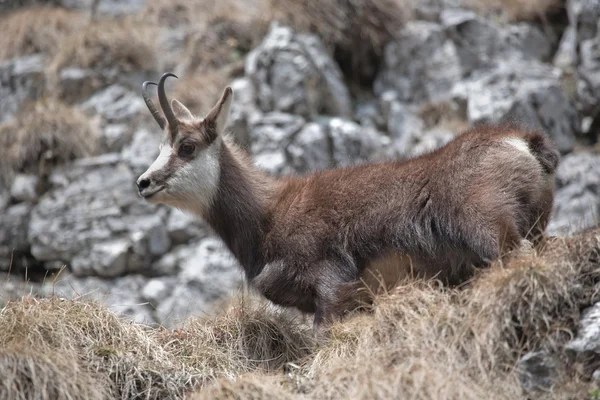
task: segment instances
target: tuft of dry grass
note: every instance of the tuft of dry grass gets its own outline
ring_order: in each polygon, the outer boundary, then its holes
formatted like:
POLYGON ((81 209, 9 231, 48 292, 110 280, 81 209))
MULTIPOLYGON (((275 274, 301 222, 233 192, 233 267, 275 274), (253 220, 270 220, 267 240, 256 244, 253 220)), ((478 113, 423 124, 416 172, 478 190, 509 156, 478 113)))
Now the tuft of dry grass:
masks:
POLYGON ((41 176, 45 175, 53 165, 60 164, 75 158, 93 154, 98 149, 98 137, 87 116, 75 108, 65 105, 54 99, 41 99, 34 103, 24 106, 14 119, 0 125, 0 182, 8 183, 16 172, 36 173, 41 176))
POLYGON ((274 371, 289 362, 294 362, 307 356, 313 344, 310 330, 295 318, 282 310, 270 309, 268 304, 242 297, 239 301, 235 301, 224 314, 211 318, 193 318, 188 320, 183 327, 166 336, 164 347, 187 365, 201 372, 207 379, 222 378, 233 378, 243 373, 258 369, 265 371, 274 371))
POLYGON ((40 52, 53 55, 59 50, 64 39, 71 36, 75 36, 84 29, 87 19, 83 17, 81 13, 60 8, 40 7, 42 8, 25 8, 0 17, 0 26, 2 26, 2 35, 0 35, 0 60, 4 60, 19 56, 27 55, 40 52))
POLYGON ((158 63, 156 48, 157 30, 141 20, 130 17, 112 19, 104 19, 92 22, 76 35, 72 35, 64 39, 60 44, 60 48, 50 65, 50 71, 54 73, 65 67, 73 67, 114 70, 116 68, 120 72, 155 71, 158 63))
POLYGON ((101 400, 109 397, 108 388, 109 383, 105 377, 83 367, 74 354, 46 354, 39 350, 34 351, 18 346, 16 348, 0 350, 0 398, 5 399, 19 398, 24 399, 54 399, 77 400, 101 400))
POLYGON ((188 76, 184 79, 178 80, 175 83, 172 96, 184 104, 195 115, 205 116, 216 103, 217 103, 225 88, 230 84, 232 76, 232 71, 227 66, 219 69, 212 69, 204 71, 197 71, 188 76))
POLYGON ((509 20, 514 21, 523 21, 539 19, 545 21, 547 15, 555 13, 565 6, 561 0, 468 0, 467 3, 473 9, 482 14, 495 14, 499 13, 509 20))
POLYGON ((0 387, 22 388, 30 384, 26 371, 36 367, 36 379, 51 390, 65 390, 64 398, 77 398, 74 385, 101 384, 112 397, 128 398, 138 396, 150 398, 237 399, 279 398, 336 399, 408 398, 419 399, 521 399, 542 397, 553 399, 590 398, 589 391, 594 388, 586 361, 567 358, 563 346, 576 332, 580 310, 597 302, 600 267, 600 230, 591 230, 576 237, 549 241, 536 253, 519 256, 507 265, 495 265, 479 274, 464 288, 447 288, 434 281, 405 281, 393 290, 377 297, 370 311, 355 314, 331 326, 327 336, 315 341, 309 326, 286 312, 260 302, 243 298, 227 307, 224 313, 216 316, 190 319, 180 329, 147 328, 121 319, 95 303, 54 299, 36 300, 30 297, 11 303, 0 311, 0 371, 13 371, 10 384, 0 381, 0 387), (558 381, 547 393, 523 391, 519 382, 518 361, 526 351, 546 350, 559 362, 558 381), (78 370, 86 381, 73 380, 60 386, 49 378, 61 377, 59 368, 70 373, 78 370))

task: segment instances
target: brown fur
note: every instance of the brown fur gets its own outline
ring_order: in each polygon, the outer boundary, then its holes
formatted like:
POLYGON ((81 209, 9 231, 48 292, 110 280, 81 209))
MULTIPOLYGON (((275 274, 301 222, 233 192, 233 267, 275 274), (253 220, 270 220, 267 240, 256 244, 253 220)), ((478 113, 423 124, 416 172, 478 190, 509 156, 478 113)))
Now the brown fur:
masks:
MULTIPOLYGON (((357 306, 357 291, 362 285, 361 280, 377 274, 377 269, 395 264, 401 275, 431 277, 436 276, 449 283, 461 282, 472 273, 474 267, 482 267, 519 246, 523 239, 538 240, 547 225, 553 202, 553 174, 558 162, 558 152, 542 134, 509 127, 484 126, 470 130, 437 151, 410 160, 358 166, 320 172, 304 177, 288 177, 277 180, 264 175, 227 139, 220 143, 220 179, 215 199, 203 216, 221 237, 243 267, 250 283, 272 302, 315 314, 315 325, 343 314, 357 306), (523 141, 527 151, 507 142, 509 138, 523 141)), ((196 123, 197 138, 202 138, 210 146, 216 135, 207 135, 218 113, 196 123)))

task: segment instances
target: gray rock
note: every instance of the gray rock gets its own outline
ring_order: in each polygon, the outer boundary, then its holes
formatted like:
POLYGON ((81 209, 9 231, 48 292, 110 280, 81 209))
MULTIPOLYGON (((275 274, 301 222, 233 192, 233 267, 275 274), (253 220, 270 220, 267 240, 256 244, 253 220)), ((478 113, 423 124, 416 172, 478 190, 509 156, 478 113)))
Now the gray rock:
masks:
POLYGON ((0 214, 0 225, 3 229, 0 229, 0 270, 8 270, 11 266, 11 259, 14 252, 20 252, 27 251, 29 247, 27 239, 27 226, 31 210, 31 206, 26 203, 21 203, 9 207, 0 214))
POLYGON ((115 84, 108 87, 95 94, 87 100, 81 105, 82 109, 87 113, 92 115, 99 114, 105 119, 110 122, 123 122, 130 121, 146 108, 143 100, 139 94, 131 92, 119 84, 115 84))
POLYGON ((142 290, 142 298, 146 301, 150 302, 154 306, 167 297, 169 293, 172 288, 176 283, 176 277, 164 277, 162 278, 154 278, 149 280, 144 286, 142 290))
POLYGON ((317 36, 296 33, 290 28, 273 23, 264 41, 247 56, 245 68, 246 74, 252 81, 257 91, 258 105, 264 112, 277 111, 293 113, 307 117, 319 114, 350 116, 352 112, 351 100, 339 68, 329 56, 317 36))
POLYGON ((239 287, 242 279, 242 272, 234 258, 225 248, 221 241, 215 238, 206 238, 186 258, 181 260, 181 269, 177 281, 183 285, 177 285, 169 291, 170 296, 159 302, 156 311, 156 316, 161 323, 171 326, 179 323, 189 316, 209 311, 216 301, 229 295, 239 287))
POLYGON ((331 140, 332 152, 332 156, 335 166, 347 166, 359 164, 371 160, 385 158, 385 151, 389 149, 391 142, 390 138, 377 131, 370 128, 364 128, 352 121, 345 120, 340 118, 331 118, 327 124, 328 134, 331 140))
POLYGON ((46 84, 45 71, 46 66, 44 56, 37 54, 17 58, 4 62, 0 62, 0 122, 4 121, 18 111, 21 105, 28 100, 34 100, 42 95, 46 84))
POLYGON ((71 270, 74 275, 82 276, 83 275, 96 275, 104 277, 117 277, 128 271, 128 255, 130 244, 126 238, 119 238, 121 239, 109 240, 92 244, 89 253, 75 256, 71 262, 71 270))
POLYGON ((143 10, 146 4, 146 0, 130 0, 126 1, 116 0, 53 0, 61 3, 62 7, 81 10, 91 10, 94 8, 96 13, 103 14, 109 16, 115 16, 138 13, 143 10))
POLYGON ((580 44, 580 64, 578 68, 577 97, 583 112, 589 115, 598 116, 597 108, 600 101, 600 31, 595 38, 582 41, 580 44))
POLYGON ((413 145, 409 153, 411 157, 416 157, 428 153, 441 147, 453 140, 456 135, 455 132, 441 128, 435 128, 425 132, 413 145))
POLYGON ((167 228, 168 234, 173 244, 177 245, 179 244, 186 243, 193 239, 201 239, 208 235, 208 228, 204 222, 198 217, 173 208, 170 212, 167 222, 167 228))
POLYGON ((90 274, 111 277, 133 271, 141 271, 150 266, 152 260, 168 251, 171 245, 166 226, 166 209, 148 204, 138 197, 134 183, 135 177, 127 164, 116 161, 114 156, 84 159, 56 171, 50 177, 51 182, 60 183, 41 198, 31 213, 27 237, 31 245, 31 253, 39 262, 60 261, 68 263, 76 275, 90 274))
POLYGON ((101 137, 103 148, 110 152, 116 152, 121 151, 127 142, 130 137, 128 134, 130 130, 129 125, 125 124, 109 124, 104 127, 101 131, 102 133, 101 137))
POLYGON ((38 177, 35 175, 21 174, 17 174, 14 179, 12 184, 10 193, 12 198, 18 202, 25 201, 34 201, 37 197, 37 193, 38 177))
POLYGON ((47 296, 51 295, 69 299, 75 298, 93 300, 104 305, 114 312, 129 318, 138 323, 154 324, 154 318, 152 314, 152 308, 142 299, 141 294, 146 281, 144 277, 137 275, 130 275, 108 280, 95 277, 80 277, 69 274, 65 271, 59 275, 57 279, 52 281, 46 281, 39 289, 39 296, 47 296))
POLYGON ((502 63, 496 68, 490 71, 481 73, 466 81, 458 83, 454 88, 454 94, 467 100, 467 111, 469 122, 473 123, 509 121, 532 128, 545 130, 556 143, 561 152, 568 152, 573 148, 576 136, 580 131, 579 116, 574 104, 562 91, 558 77, 558 72, 546 65, 531 61, 514 61, 506 63, 502 63))
POLYGON ((585 353, 587 352, 600 353, 600 303, 597 303, 592 306, 585 309, 581 316, 576 337, 566 345, 566 349, 578 353, 585 353))
POLYGON ((566 71, 573 70, 577 63, 577 35, 575 26, 569 25, 565 30, 559 43, 558 49, 555 54, 553 61, 554 65, 566 71))
POLYGON ((82 101, 88 98, 102 85, 102 81, 96 72, 90 69, 85 69, 74 67, 68 67, 63 69, 59 72, 57 89, 59 97, 64 101, 71 104, 82 101))
POLYGON ((257 124, 262 116, 262 112, 257 105, 256 92, 252 82, 248 77, 236 78, 230 85, 234 93, 234 100, 231 107, 230 115, 228 125, 229 130, 233 133, 235 139, 238 144, 245 148, 249 148, 251 137, 251 126, 257 124))
POLYGON ((253 157, 254 163, 255 166, 265 171, 271 175, 284 175, 290 172, 288 166, 286 155, 283 150, 268 150, 258 154, 253 157))
POLYGON ((442 11, 440 18, 446 34, 452 39, 455 44, 457 52, 461 65, 463 74, 469 74, 475 70, 493 66, 500 54, 506 53, 507 44, 499 27, 487 20, 470 11, 451 9, 442 11))
POLYGON ((185 245, 178 246, 168 253, 152 264, 151 269, 145 274, 152 276, 176 275, 181 269, 182 260, 186 260, 193 256, 194 253, 199 244, 196 242, 185 245))
POLYGON ((554 383, 558 381, 558 362, 551 355, 544 351, 538 351, 525 354, 519 361, 517 368, 521 384, 526 391, 538 390, 547 390, 551 388, 554 383))
POLYGON ((406 155, 411 153, 413 148, 425 130, 424 121, 413 112, 409 110, 408 106, 397 101, 390 103, 387 124, 387 131, 393 141, 393 146, 397 153, 406 155))
POLYGON ((532 24, 526 23, 511 24, 502 33, 503 39, 506 43, 505 49, 502 55, 510 57, 513 49, 519 51, 518 56, 527 59, 531 58, 543 61, 548 60, 552 54, 553 48, 553 44, 540 28, 532 24))
POLYGON ((441 15, 443 11, 455 9, 460 9, 466 5, 464 0, 422 0, 412 4, 414 15, 416 20, 421 20, 437 22, 441 19, 441 15))
POLYGON ((463 73, 460 58, 456 46, 446 35, 442 26, 430 22, 414 21, 408 23, 401 33, 398 39, 387 44, 384 51, 383 64, 381 70, 374 83, 375 94, 380 95, 389 90, 396 91, 398 101, 407 102, 422 103, 433 100, 440 100, 448 96, 455 82, 461 79, 463 73))
POLYGON ((600 155, 583 152, 566 155, 560 162, 557 172, 557 188, 555 196, 552 218, 547 230, 550 235, 567 235, 582 229, 597 226, 600 213, 600 167, 600 155))
POLYGON ((355 120, 362 126, 380 130, 386 130, 386 122, 382 114, 377 100, 372 100, 370 101, 364 102, 357 104, 355 114, 355 120))
POLYGON ((592 38, 598 33, 598 21, 600 21, 600 3, 596 0, 567 0, 567 7, 569 14, 571 26, 572 25, 576 26, 578 42, 592 38))
POLYGON ((292 141, 287 147, 287 152, 290 163, 296 172, 305 172, 323 170, 332 167, 332 151, 329 139, 324 127, 320 124, 311 122, 304 125, 301 130, 293 137, 292 141))
POLYGON ((254 161, 256 165, 272 174, 282 174, 289 172, 287 159, 286 150, 292 139, 302 128, 304 124, 304 119, 299 116, 277 112, 272 112, 266 114, 251 127, 251 151, 254 156, 254 161))
POLYGON ((162 133, 153 132, 145 128, 141 128, 134 133, 131 143, 122 150, 122 160, 127 163, 137 177, 147 170, 150 165, 155 161, 159 153, 159 148, 162 138, 162 133))
POLYGON ((0 187, 0 211, 2 211, 6 209, 10 201, 10 196, 11 198, 10 192, 8 188, 4 188, 1 184, 0 187))

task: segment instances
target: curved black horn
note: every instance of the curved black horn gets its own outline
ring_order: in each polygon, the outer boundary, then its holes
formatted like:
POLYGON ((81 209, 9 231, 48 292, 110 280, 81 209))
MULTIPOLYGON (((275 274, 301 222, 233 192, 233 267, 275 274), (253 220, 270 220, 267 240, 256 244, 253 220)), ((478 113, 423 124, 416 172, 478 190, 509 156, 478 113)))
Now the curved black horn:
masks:
POLYGON ((152 101, 151 96, 147 92, 147 85, 158 85, 154 82, 146 81, 142 85, 142 92, 143 98, 146 104, 152 115, 160 127, 164 129, 166 123, 164 118, 163 118, 158 110, 152 101))
POLYGON ((172 73, 168 72, 161 76, 158 85, 158 96, 160 105, 165 116, 172 130, 178 125, 178 121, 165 94, 165 86, 164 88, 165 81, 168 77, 172 77, 179 78, 172 73))

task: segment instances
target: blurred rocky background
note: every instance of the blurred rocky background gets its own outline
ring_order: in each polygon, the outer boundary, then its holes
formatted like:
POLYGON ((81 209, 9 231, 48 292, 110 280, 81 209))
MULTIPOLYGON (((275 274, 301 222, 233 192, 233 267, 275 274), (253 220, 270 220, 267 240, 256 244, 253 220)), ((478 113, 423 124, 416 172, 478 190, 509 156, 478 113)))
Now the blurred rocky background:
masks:
POLYGON ((597 224, 600 208, 600 0, 207 0, 203 1, 167 0, 0 0, 0 299, 0 303, 25 293, 96 298, 141 322, 174 325, 187 315, 208 312, 239 287, 243 277, 233 258, 203 222, 170 208, 148 205, 137 196, 134 181, 157 157, 161 133, 141 100, 141 82, 156 79, 165 71, 174 71, 181 79, 169 83, 168 92, 200 116, 208 111, 228 84, 235 90, 230 128, 237 141, 252 153, 257 165, 273 174, 296 174, 363 162, 412 157, 441 146, 463 130, 478 123, 506 121, 545 131, 557 144, 563 156, 557 175, 556 203, 549 233, 562 236, 597 224))

